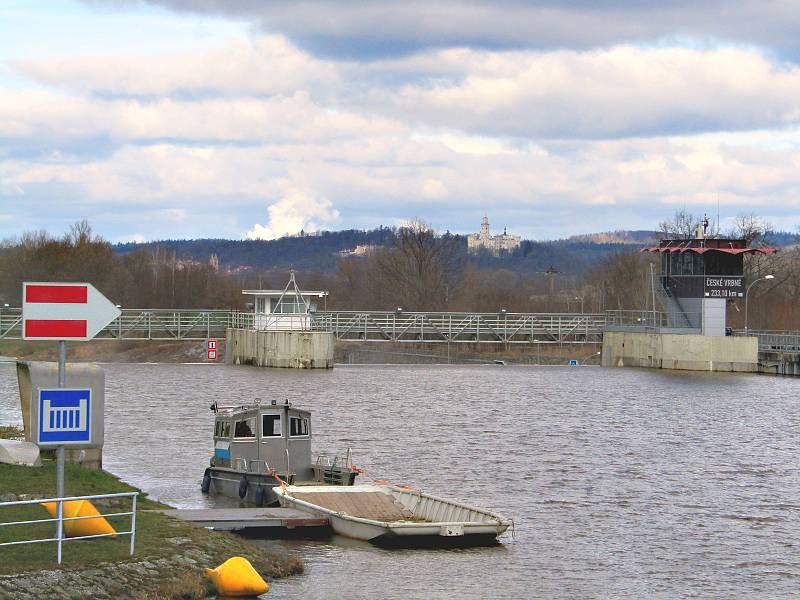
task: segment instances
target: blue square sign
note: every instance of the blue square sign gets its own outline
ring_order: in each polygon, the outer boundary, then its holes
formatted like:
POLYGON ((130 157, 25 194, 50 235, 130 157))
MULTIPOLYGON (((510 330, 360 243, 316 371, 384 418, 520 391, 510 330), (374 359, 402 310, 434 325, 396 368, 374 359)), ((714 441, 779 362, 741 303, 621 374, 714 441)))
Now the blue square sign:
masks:
POLYGON ((89 443, 91 439, 91 389, 64 389, 39 389, 39 422, 38 433, 39 443, 54 444, 70 444, 89 443))

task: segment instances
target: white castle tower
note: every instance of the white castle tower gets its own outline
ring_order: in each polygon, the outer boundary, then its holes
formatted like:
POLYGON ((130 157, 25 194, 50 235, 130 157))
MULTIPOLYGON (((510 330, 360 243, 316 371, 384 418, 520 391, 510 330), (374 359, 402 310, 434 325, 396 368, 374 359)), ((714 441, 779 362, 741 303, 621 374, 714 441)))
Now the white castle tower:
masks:
POLYGON ((467 236, 468 248, 469 253, 476 253, 483 249, 488 251, 495 256, 499 256, 501 252, 511 252, 520 246, 521 240, 521 236, 508 235, 506 231, 501 235, 491 236, 488 216, 485 214, 482 220, 479 234, 471 234, 467 236))

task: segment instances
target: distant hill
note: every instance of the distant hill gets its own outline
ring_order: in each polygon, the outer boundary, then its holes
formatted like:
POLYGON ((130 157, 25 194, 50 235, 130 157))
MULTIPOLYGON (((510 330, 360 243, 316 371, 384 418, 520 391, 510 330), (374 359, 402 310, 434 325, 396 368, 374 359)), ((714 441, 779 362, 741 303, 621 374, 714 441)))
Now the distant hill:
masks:
POLYGON ((128 243, 115 245, 115 251, 119 254, 125 254, 139 250, 152 251, 159 248, 175 253, 179 259, 205 261, 214 253, 218 258, 221 268, 249 267, 254 269, 293 268, 300 270, 334 271, 340 253, 361 246, 383 246, 392 242, 394 234, 393 229, 381 227, 370 231, 349 230, 289 236, 274 240, 231 240, 221 239, 165 240, 143 243, 128 243))
MULTIPOLYGON (((165 240, 152 242, 119 244, 114 247, 116 253, 122 255, 139 250, 174 252, 179 260, 207 262, 212 254, 217 255, 222 270, 265 270, 294 268, 303 271, 331 272, 335 270, 337 261, 345 256, 359 256, 360 252, 353 250, 392 245, 395 229, 380 227, 369 231, 358 230, 328 231, 284 237, 276 240, 231 240, 221 239, 165 240)), ((550 241, 522 241, 520 248, 509 254, 498 257, 485 253, 467 257, 470 263, 483 268, 504 268, 522 274, 544 272, 551 268, 563 273, 574 274, 585 272, 611 253, 627 251, 653 243, 659 239, 659 232, 640 230, 607 232, 573 236, 567 239, 550 241)), ((781 246, 800 243, 800 235, 777 231, 769 236, 770 243, 781 246)), ((462 244, 465 258, 467 254, 466 236, 455 236, 462 244)))
POLYGON ((600 244, 625 244, 648 245, 657 242, 660 237, 660 232, 645 230, 617 230, 617 231, 594 233, 571 236, 568 240, 570 241, 595 243, 600 244))

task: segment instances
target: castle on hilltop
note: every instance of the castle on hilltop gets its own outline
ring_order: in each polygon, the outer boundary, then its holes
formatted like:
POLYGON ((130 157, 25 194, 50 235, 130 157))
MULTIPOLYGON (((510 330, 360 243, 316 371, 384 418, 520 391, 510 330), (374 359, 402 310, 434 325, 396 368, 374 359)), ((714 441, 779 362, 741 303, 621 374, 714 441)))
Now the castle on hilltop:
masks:
POLYGON ((491 236, 488 216, 485 215, 482 220, 480 233, 476 234, 471 234, 467 236, 468 252, 474 254, 484 249, 497 257, 502 251, 511 252, 519 247, 521 243, 521 236, 508 235, 506 230, 500 235, 491 236))

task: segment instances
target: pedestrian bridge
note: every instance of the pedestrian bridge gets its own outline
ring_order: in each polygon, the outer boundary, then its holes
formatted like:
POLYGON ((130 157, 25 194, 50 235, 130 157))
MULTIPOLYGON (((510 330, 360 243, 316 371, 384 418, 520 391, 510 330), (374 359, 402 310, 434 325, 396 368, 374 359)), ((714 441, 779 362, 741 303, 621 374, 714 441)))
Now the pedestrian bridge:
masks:
MULTIPOLYGON (((676 324, 668 322, 663 314, 650 311, 608 311, 604 313, 501 313, 349 311, 328 311, 312 314, 312 330, 332 332, 336 339, 344 341, 394 342, 403 343, 486 343, 519 344, 542 343, 601 343, 604 329, 624 329, 628 326, 663 332, 679 332, 676 324)), ((224 310, 170 309, 122 309, 122 314, 98 335, 99 339, 160 340, 200 340, 225 337, 227 328, 253 328, 254 313, 224 310)), ((800 353, 800 332, 750 330, 750 334, 759 335, 759 351, 800 353)), ((21 308, 0 308, 0 339, 22 339, 21 308)))
MULTIPOLYGON (((358 341, 412 343, 490 343, 515 344, 546 343, 600 343, 606 320, 605 314, 557 313, 505 313, 338 311, 327 311, 312 314, 311 330, 332 332, 337 340, 358 341)), ((254 315, 250 313, 224 310, 208 310, 122 309, 122 314, 98 335, 99 339, 155 340, 201 340, 224 337, 227 328, 252 328, 254 315)), ((0 339, 21 339, 21 308, 0 308, 0 339)))

